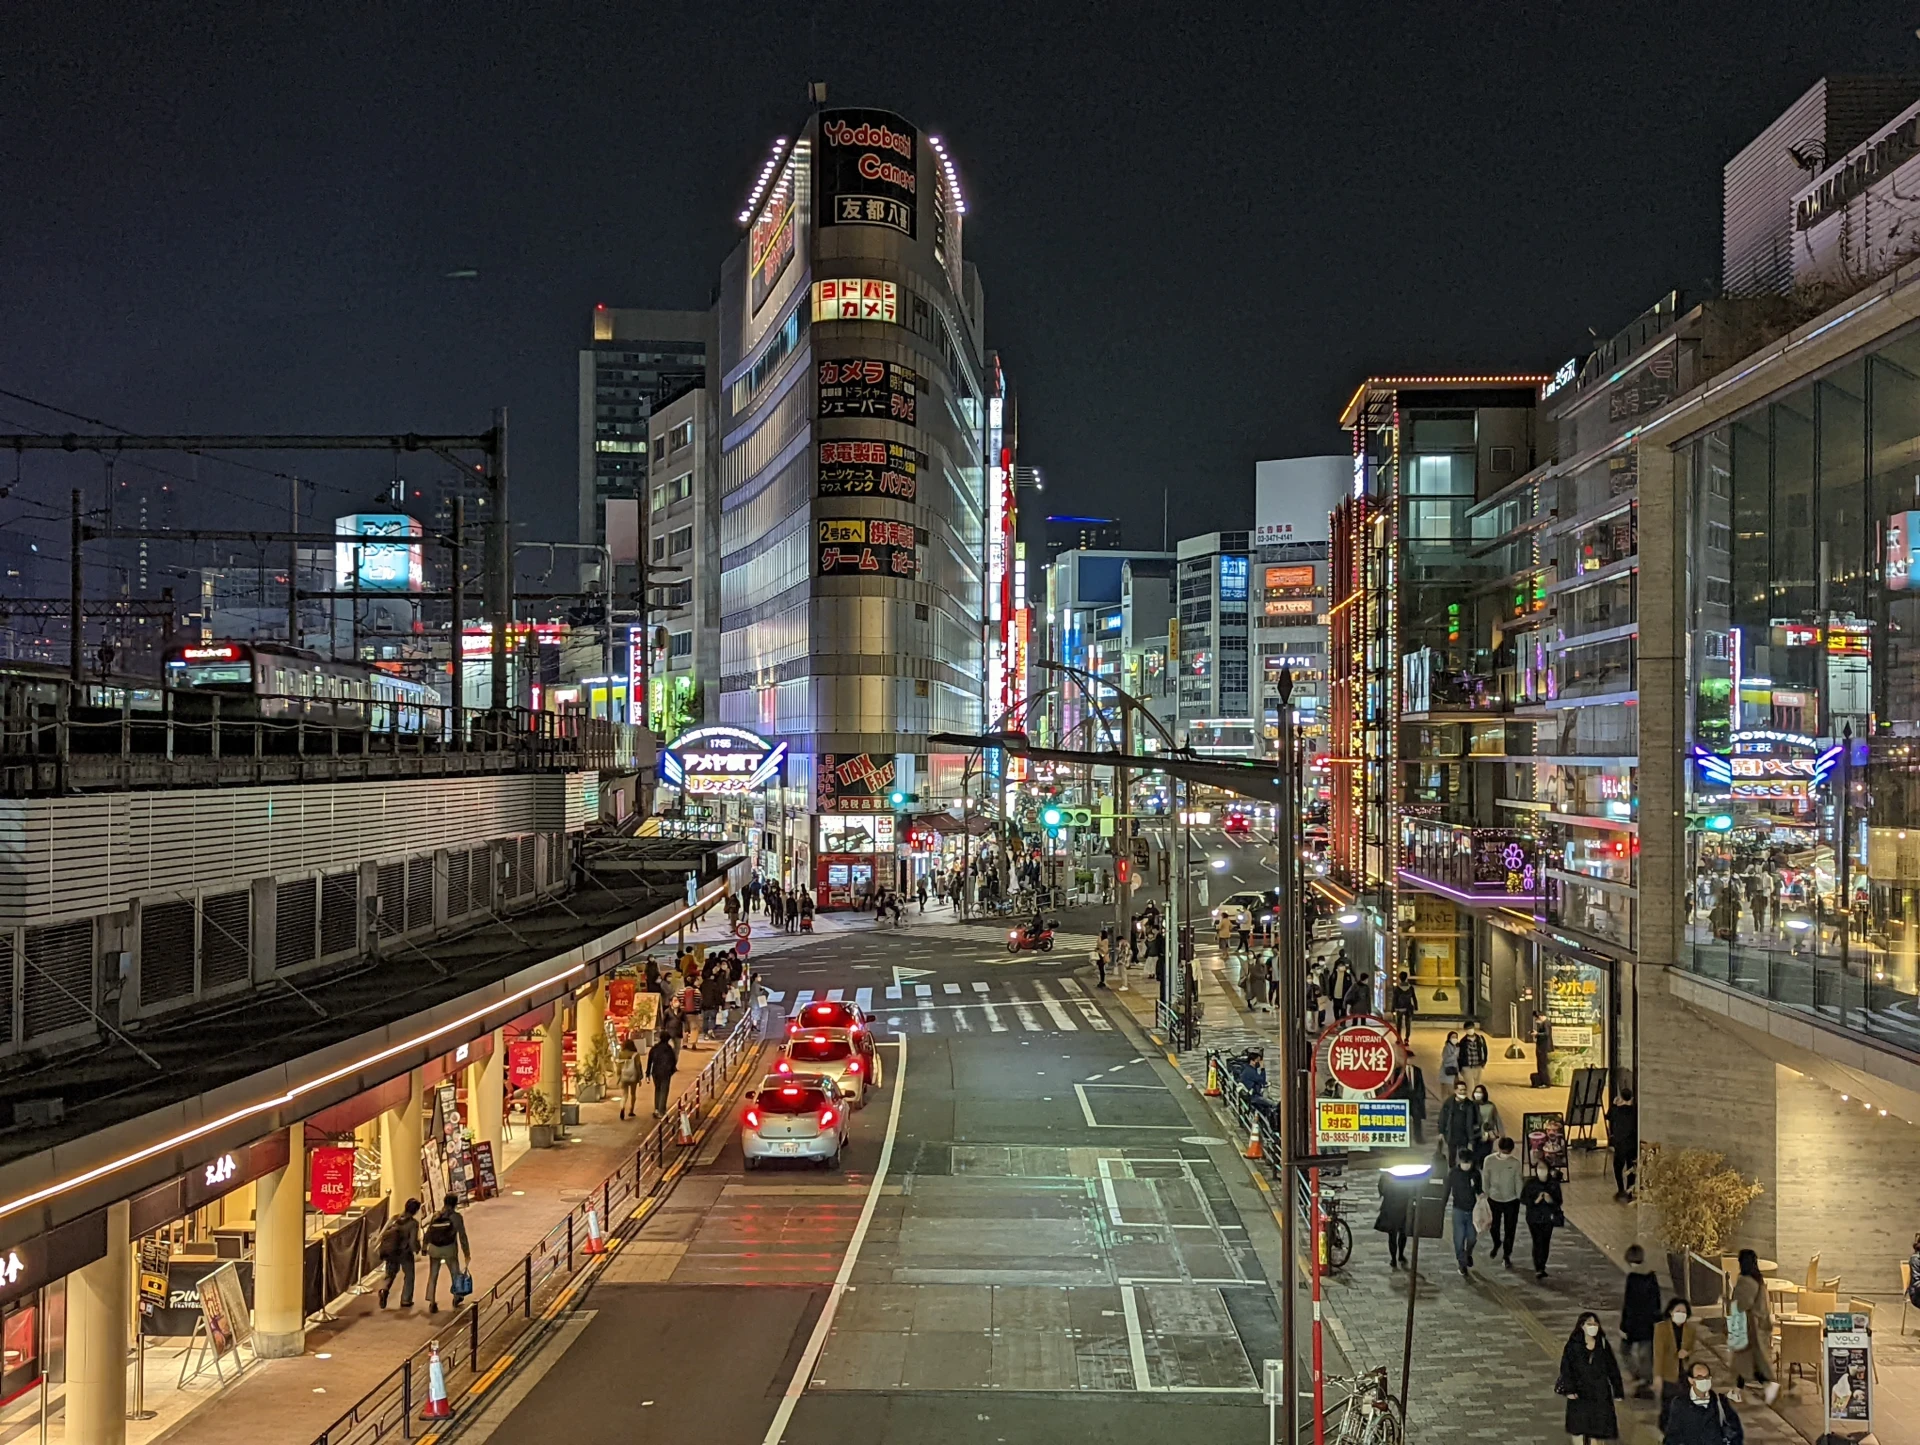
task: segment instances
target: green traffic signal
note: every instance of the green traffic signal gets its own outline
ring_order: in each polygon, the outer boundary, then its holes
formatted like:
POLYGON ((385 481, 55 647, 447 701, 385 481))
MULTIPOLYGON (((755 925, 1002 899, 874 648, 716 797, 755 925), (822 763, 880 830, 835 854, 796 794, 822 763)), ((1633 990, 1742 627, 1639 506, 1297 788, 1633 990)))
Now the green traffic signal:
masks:
POLYGON ((1066 823, 1066 810, 1056 805, 1051 805, 1041 810, 1040 819, 1043 825, 1050 830, 1057 830, 1066 823))

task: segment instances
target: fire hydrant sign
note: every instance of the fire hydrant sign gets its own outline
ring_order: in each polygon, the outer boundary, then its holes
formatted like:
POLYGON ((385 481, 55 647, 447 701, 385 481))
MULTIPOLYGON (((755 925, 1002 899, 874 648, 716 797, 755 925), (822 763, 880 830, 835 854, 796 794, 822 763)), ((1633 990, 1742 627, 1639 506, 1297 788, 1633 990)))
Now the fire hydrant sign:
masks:
POLYGON ((1385 1086, 1394 1075, 1396 1064, 1396 1049, 1393 1040, 1386 1030, 1370 1023, 1358 1023, 1342 1029, 1333 1036, 1328 1047, 1327 1067, 1331 1077, 1345 1089, 1354 1094, 1369 1094, 1385 1086))
POLYGON ((1317 1099, 1316 1104, 1316 1136, 1319 1149, 1345 1148, 1406 1147, 1411 1141, 1410 1101, 1402 1099, 1317 1099))

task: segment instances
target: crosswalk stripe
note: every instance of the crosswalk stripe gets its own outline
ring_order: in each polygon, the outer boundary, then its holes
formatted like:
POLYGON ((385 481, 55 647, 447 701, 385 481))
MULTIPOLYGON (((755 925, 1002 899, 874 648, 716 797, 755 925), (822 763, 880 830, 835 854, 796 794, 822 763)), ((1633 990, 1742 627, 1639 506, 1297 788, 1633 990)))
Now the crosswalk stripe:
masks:
POLYGON ((990 985, 984 982, 974 982, 972 985, 973 990, 978 993, 985 994, 990 991, 990 985))
POLYGON ((1069 996, 1069 1001, 1074 1004, 1094 1031, 1112 1031, 1111 1026, 1092 999, 1088 997, 1075 980, 1063 979, 1059 984, 1069 996))
POLYGON ((857 990, 855 996, 855 1005, 864 1013, 870 1011, 872 1002, 872 987, 864 987, 857 990))
POLYGON ((768 990, 766 994, 767 1001, 771 1003, 779 1003, 784 1000, 785 994, 783 990, 768 990))
POLYGON ((991 1032, 997 1033, 1007 1031, 1007 1025, 1002 1021, 998 1010, 992 1003, 983 1002, 981 1006, 991 1032))
POLYGON ((930 1034, 937 1032, 936 1016, 930 1007, 924 1007, 920 1013, 923 1033, 930 1034))
POLYGON ((948 982, 943 985, 943 990, 945 994, 952 995, 956 995, 960 993, 960 986, 956 983, 948 982))
POLYGON ((844 990, 841 988, 834 988, 829 990, 826 996, 828 1001, 837 1002, 843 1001, 844 997, 844 990))
POLYGON ((889 1001, 899 1001, 902 996, 902 991, 901 986, 897 985, 888 986, 885 991, 885 998, 889 1001))
POLYGON ((952 1009, 952 1017, 956 1032, 973 1032, 973 1026, 967 1015, 967 1010, 965 1006, 957 1006, 952 1009))
POLYGON ((916 997, 923 999, 931 997, 932 991, 930 985, 920 984, 915 984, 914 989, 916 997))
POLYGON ((1044 1006, 1056 1027, 1062 1031, 1077 1031, 1077 1027, 1072 1018, 1065 1009, 1047 990, 1043 981, 1035 980, 1033 986, 1040 1003, 1044 1006))
POLYGON ((1036 1014, 1027 1002, 1020 997, 1012 984, 1006 984, 1005 988, 1013 1006, 1016 1017, 1026 1031, 1040 1031, 1041 1027, 1036 1014))
POLYGON ((794 1010, 797 1012, 813 999, 815 992, 811 989, 805 989, 796 993, 794 1000, 794 1010))

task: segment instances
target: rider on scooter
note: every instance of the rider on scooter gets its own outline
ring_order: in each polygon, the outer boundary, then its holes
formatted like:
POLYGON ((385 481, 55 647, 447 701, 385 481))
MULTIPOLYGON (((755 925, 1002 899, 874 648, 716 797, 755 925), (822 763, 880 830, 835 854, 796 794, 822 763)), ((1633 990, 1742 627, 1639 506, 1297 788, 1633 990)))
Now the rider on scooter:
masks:
POLYGON ((1037 940, 1046 928, 1043 912, 1037 905, 1035 911, 1026 926, 1025 935, 1030 940, 1037 940))

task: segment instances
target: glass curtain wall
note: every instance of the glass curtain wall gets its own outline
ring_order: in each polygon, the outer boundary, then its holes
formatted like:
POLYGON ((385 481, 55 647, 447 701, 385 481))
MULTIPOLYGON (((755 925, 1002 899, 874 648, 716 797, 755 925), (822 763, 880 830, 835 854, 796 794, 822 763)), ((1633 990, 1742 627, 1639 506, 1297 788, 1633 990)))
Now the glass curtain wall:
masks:
POLYGON ((1920 333, 1910 333, 1692 442, 1681 457, 1693 512, 1688 541, 1691 637, 1687 961, 1693 970, 1859 1031, 1920 1051, 1920 735, 1920 349, 1920 333))

